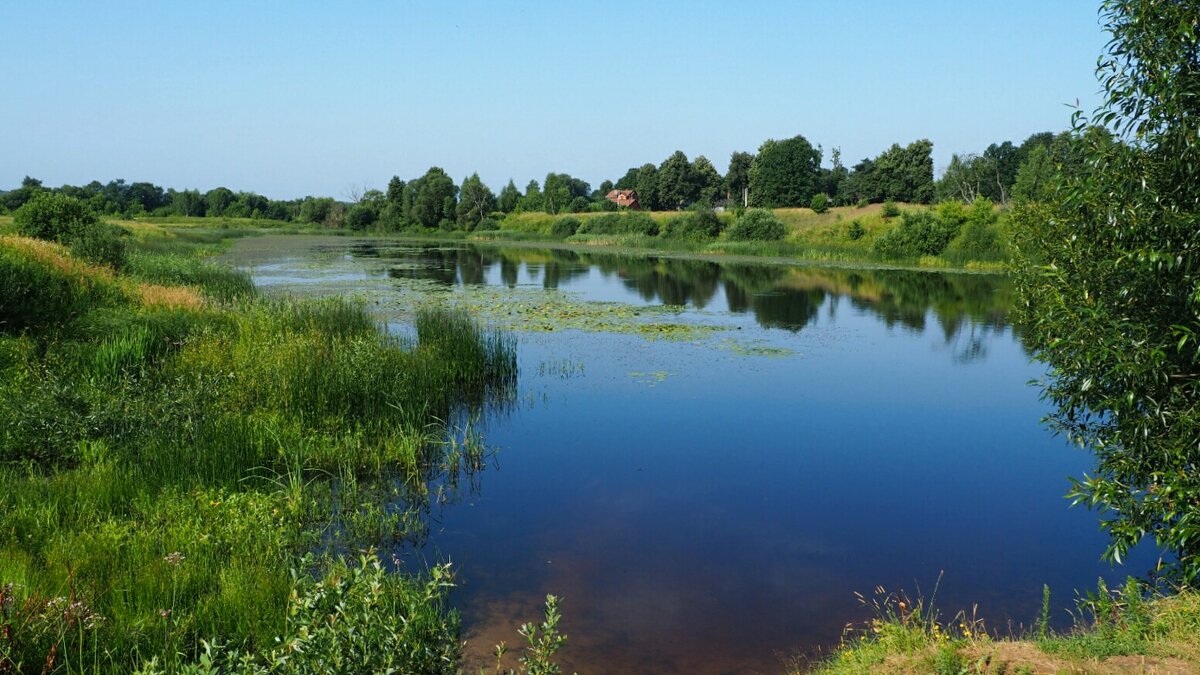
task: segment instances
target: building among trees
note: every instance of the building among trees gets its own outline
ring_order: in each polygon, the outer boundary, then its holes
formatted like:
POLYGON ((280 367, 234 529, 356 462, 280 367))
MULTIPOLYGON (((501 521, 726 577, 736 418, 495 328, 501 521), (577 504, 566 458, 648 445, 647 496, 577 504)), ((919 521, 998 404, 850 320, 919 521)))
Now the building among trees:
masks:
POLYGON ((607 193, 606 198, 620 207, 625 207, 634 210, 641 210, 641 206, 639 202, 637 192, 631 189, 614 189, 607 193))

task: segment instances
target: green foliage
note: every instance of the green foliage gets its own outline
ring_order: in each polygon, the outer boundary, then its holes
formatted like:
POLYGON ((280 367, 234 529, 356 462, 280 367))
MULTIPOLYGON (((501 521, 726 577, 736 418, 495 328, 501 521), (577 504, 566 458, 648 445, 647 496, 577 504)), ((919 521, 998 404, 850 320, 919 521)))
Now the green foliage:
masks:
POLYGON ((750 204, 757 207, 776 208, 806 206, 816 191, 822 152, 812 146, 802 135, 782 141, 768 140, 761 145, 749 171, 750 204))
MULTIPOLYGON (((976 260, 999 260, 1006 256, 1001 237, 996 228, 998 217, 990 200, 980 197, 964 212, 958 207, 960 213, 953 216, 943 213, 942 205, 939 205, 939 217, 945 221, 953 219, 962 223, 959 235, 952 240, 947 250, 956 254, 976 260)), ((946 202, 945 204, 960 204, 957 202, 946 202)))
POLYGON ((38 191, 26 203, 14 212, 13 220, 18 233, 28 237, 63 243, 67 243, 97 224, 97 219, 84 203, 72 197, 47 191, 38 191))
POLYGON ((500 222, 490 217, 485 217, 479 221, 474 230, 478 232, 489 231, 496 231, 501 229, 500 222))
POLYGON ((554 662, 554 656, 567 640, 567 636, 561 633, 558 625, 561 619, 561 613, 558 608, 560 599, 553 595, 547 595, 545 605, 545 618, 541 624, 526 623, 520 627, 519 633, 526 643, 518 660, 519 669, 501 670, 500 663, 507 652, 507 646, 503 642, 496 646, 494 653, 497 659, 497 672, 502 672, 506 675, 556 675, 562 672, 560 666, 554 662))
POLYGON ((479 222, 495 209, 497 205, 496 197, 482 181, 476 172, 464 180, 460 189, 457 207, 457 220, 459 227, 468 231, 476 229, 479 222))
POLYGON ((106 265, 117 270, 123 269, 127 262, 127 232, 120 227, 106 223, 96 223, 80 230, 66 242, 73 255, 97 264, 106 265))
POLYGON ((933 201, 934 193, 932 151, 933 143, 925 138, 914 142, 905 147, 895 144, 873 159, 865 159, 854 167, 853 171, 840 183, 839 200, 843 202, 862 200, 875 203, 888 200, 922 203, 933 201))
POLYGON ((426 228, 437 228, 443 223, 453 222, 456 212, 456 199, 457 189, 452 179, 440 167, 431 167, 422 177, 410 182, 406 188, 413 194, 410 215, 410 220, 426 228))
POLYGON ((645 213, 628 211, 620 213, 607 213, 584 220, 577 231, 580 234, 611 234, 654 236, 659 235, 659 225, 654 219, 645 213))
POLYGON ((851 221, 848 227, 847 234, 848 238, 853 241, 856 241, 862 238, 866 232, 860 221, 858 219, 851 221))
POLYGON ((899 224, 874 241, 873 250, 882 257, 892 259, 914 258, 927 255, 934 256, 941 254, 958 233, 960 224, 953 219, 940 217, 928 208, 920 211, 910 211, 903 214, 899 224))
POLYGON ((881 213, 884 218, 892 218, 900 215, 901 212, 897 204, 893 200, 888 200, 884 202, 881 213))
POLYGON ((722 224, 716 213, 711 208, 694 208, 686 213, 668 220, 664 229, 663 236, 670 239, 693 241, 703 241, 716 238, 721 232, 722 224))
POLYGON ((657 196, 660 207, 669 210, 679 210, 699 199, 700 186, 699 178, 693 171, 692 166, 687 157, 682 151, 676 151, 659 166, 657 174, 657 196))
POLYGON ((1039 203, 1019 205, 1013 214, 1020 267, 1019 285, 1026 302, 1027 341, 1052 370, 1043 390, 1055 409, 1050 426, 1096 454, 1095 472, 1074 482, 1070 497, 1103 513, 1102 525, 1112 537, 1106 555, 1117 561, 1147 535, 1169 552, 1165 573, 1190 584, 1200 578, 1200 395, 1200 296, 1196 294, 1199 260, 1196 222, 1200 215, 1200 88, 1200 32, 1195 30, 1195 4, 1152 0, 1108 0, 1101 12, 1112 38, 1097 70, 1107 92, 1106 104, 1089 119, 1077 112, 1076 135, 1088 170, 1061 174, 1039 203), (1119 134, 1116 139, 1089 129, 1099 124, 1119 134))
POLYGON ((511 179, 501 191, 497 201, 497 209, 504 213, 510 213, 516 210, 521 199, 522 194, 511 179))
POLYGON ((812 198, 809 205, 811 210, 818 214, 821 214, 827 212, 829 208, 829 201, 828 196, 824 193, 817 193, 812 198))
POLYGON ((56 244, 15 237, 0 238, 0 295, 5 312, 21 317, 20 335, 0 335, 0 532, 0 567, 14 585, 2 591, 34 620, 0 618, 0 669, 39 670, 50 653, 64 671, 127 672, 142 662, 171 673, 219 658, 234 672, 281 669, 279 659, 322 673, 335 663, 354 673, 366 664, 393 663, 403 672, 450 670, 457 666, 457 620, 442 603, 445 575, 436 571, 431 581, 383 573, 372 558, 354 566, 337 562, 337 553, 370 543, 422 537, 430 501, 453 492, 459 474, 482 469, 485 453, 473 434, 450 432, 438 421, 477 411, 485 398, 509 396, 517 368, 511 340, 480 328, 468 316, 432 307, 417 313, 415 340, 386 336, 363 306, 338 300, 316 302, 264 301, 174 309, 140 305, 136 279, 196 278, 207 289, 225 286, 206 265, 184 263, 177 251, 156 262, 149 253, 133 256, 134 279, 81 263, 56 244), (197 652, 201 639, 215 640, 206 654, 197 652), (302 551, 326 551, 309 561, 298 557, 302 551), (289 582, 287 569, 302 570, 289 582))
POLYGON ((782 239, 786 234, 787 230, 783 223, 770 211, 765 209, 748 209, 735 223, 726 233, 727 238, 734 241, 773 241, 782 239))
POLYGON ((566 216, 555 219, 551 227, 551 236, 565 238, 574 235, 579 229, 581 224, 579 219, 571 216, 566 216))
POLYGON ((319 579, 307 572, 316 562, 310 559, 302 559, 299 570, 292 570, 292 589, 288 603, 284 634, 276 638, 273 645, 246 651, 221 645, 217 640, 207 641, 196 662, 170 667, 154 658, 137 670, 142 675, 155 675, 173 672, 183 675, 211 675, 218 673, 257 675, 283 672, 297 674, 354 673, 458 673, 460 623, 457 615, 446 607, 446 592, 453 584, 447 567, 433 567, 427 580, 410 579, 387 573, 374 552, 360 557, 355 565, 335 560, 319 579))

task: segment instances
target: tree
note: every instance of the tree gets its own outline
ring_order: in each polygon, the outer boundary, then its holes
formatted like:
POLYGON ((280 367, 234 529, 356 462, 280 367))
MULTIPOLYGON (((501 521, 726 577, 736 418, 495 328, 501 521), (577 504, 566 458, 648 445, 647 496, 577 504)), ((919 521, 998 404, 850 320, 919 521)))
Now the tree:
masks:
POLYGON ((648 163, 639 168, 634 189, 637 193, 640 206, 645 210, 656 210, 660 209, 658 195, 658 171, 656 166, 648 163))
POLYGON ((686 155, 681 151, 676 151, 659 166, 657 173, 657 199, 662 209, 671 210, 680 210, 689 204, 697 200, 699 195, 699 185, 692 171, 692 167, 686 155))
POLYGON ((724 181, 715 167, 705 156, 701 155, 692 160, 691 171, 697 187, 697 195, 696 202, 711 206, 720 199, 724 190, 724 181))
POLYGON ((386 200, 389 204, 402 205, 405 182, 395 175, 389 181, 386 193, 386 200))
POLYGON ((625 175, 614 184, 614 189, 619 189, 623 190, 628 189, 636 189, 638 176, 640 171, 640 167, 631 167, 625 174, 625 175))
POLYGON ((542 211, 543 207, 543 200, 540 185, 537 180, 530 180, 525 190, 525 193, 520 202, 520 210, 528 212, 542 211))
POLYGON ((225 210, 232 204, 235 198, 235 194, 229 189, 222 187, 218 187, 206 193, 204 198, 205 202, 205 210, 207 215, 220 217, 225 214, 225 210))
POLYGON ((1073 128, 1086 160, 1086 170, 1060 174, 1044 202, 1018 205, 1013 213, 1027 341, 1050 369, 1044 395, 1056 406, 1049 423, 1073 441, 1094 451, 1095 474, 1075 480, 1068 496, 1101 512, 1103 528, 1112 536, 1106 555, 1118 561, 1146 535, 1154 538, 1159 547, 1172 553, 1166 572, 1178 581, 1193 584, 1200 578, 1200 294, 1200 140, 1200 32, 1195 29, 1200 7, 1196 0, 1106 0, 1101 11, 1110 40, 1096 71, 1106 91, 1105 103, 1089 117, 1077 111, 1073 128), (1087 132, 1092 125, 1112 130, 1112 134, 1087 132))
POLYGON ((510 179, 506 186, 502 189, 497 202, 497 207, 499 211, 506 213, 510 213, 516 210, 521 200, 521 194, 519 190, 515 185, 514 181, 510 179))
POLYGON ((460 189, 456 215, 459 227, 468 230, 473 230, 480 221, 496 208, 496 198, 492 191, 482 181, 476 172, 469 177, 465 179, 460 189))
POLYGON ((432 167, 420 179, 419 191, 415 196, 411 209, 411 219, 427 228, 442 227, 451 224, 456 214, 456 202, 457 188, 451 178, 439 167, 432 167))
POLYGON ((816 191, 822 153, 801 136, 781 141, 770 139, 763 143, 752 163, 749 174, 750 190, 750 203, 755 206, 771 208, 806 206, 816 191))
POLYGON ((171 197, 171 208, 176 214, 184 216, 197 217, 205 215, 205 205, 204 200, 198 190, 183 190, 174 193, 171 197))
POLYGON ((835 147, 831 151, 831 169, 821 171, 819 190, 836 204, 850 203, 843 193, 845 189, 845 183, 850 173, 842 163, 840 148, 835 147))
POLYGON ((747 207, 750 183, 750 169, 753 163, 754 156, 750 153, 734 151, 731 156, 725 180, 726 198, 739 201, 743 205, 747 207))

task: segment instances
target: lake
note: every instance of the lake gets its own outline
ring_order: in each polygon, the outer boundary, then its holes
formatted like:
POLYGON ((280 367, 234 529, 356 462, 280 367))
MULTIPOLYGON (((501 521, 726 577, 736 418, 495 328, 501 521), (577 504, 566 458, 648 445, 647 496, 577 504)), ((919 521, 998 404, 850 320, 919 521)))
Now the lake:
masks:
POLYGON ((546 593, 563 596, 564 666, 581 672, 726 673, 780 672, 787 657, 836 646, 845 626, 871 618, 854 593, 870 596, 877 586, 935 600, 945 617, 973 609, 1001 634, 1036 620, 1044 583, 1052 587, 1056 621, 1067 626, 1075 590, 1145 572, 1154 560, 1145 550, 1119 569, 1098 560, 1106 542, 1093 512, 1067 506, 1068 478, 1090 469, 1091 456, 1045 431, 1039 420, 1049 411, 1029 382, 1042 376, 1007 319, 1014 292, 1002 277, 894 270, 835 269, 533 248, 309 237, 259 237, 240 240, 227 256, 269 293, 358 295, 395 331, 406 332, 413 307, 428 301, 460 306, 517 337, 520 374, 514 399, 475 422, 494 454, 472 485, 432 513, 429 534, 419 547, 395 551, 411 566, 451 560, 461 576, 452 600, 463 613, 468 671, 490 664, 491 647, 502 640, 517 649, 519 624, 539 618, 546 593))

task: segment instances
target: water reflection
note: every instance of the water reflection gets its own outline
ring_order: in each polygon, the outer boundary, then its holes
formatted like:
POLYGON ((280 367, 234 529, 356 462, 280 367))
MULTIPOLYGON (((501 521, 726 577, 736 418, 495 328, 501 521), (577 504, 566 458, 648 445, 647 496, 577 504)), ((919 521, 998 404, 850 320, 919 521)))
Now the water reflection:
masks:
POLYGON ((721 263, 708 260, 577 252, 572 250, 473 246, 391 246, 374 242, 358 242, 349 248, 352 256, 386 261, 391 278, 428 281, 447 286, 497 285, 512 288, 529 285, 580 292, 585 299, 613 299, 609 297, 588 297, 602 286, 623 288, 628 296, 644 302, 753 315, 759 326, 798 332, 818 320, 824 306, 832 312, 843 297, 856 309, 876 314, 888 327, 897 326, 922 333, 931 319, 937 322, 947 344, 962 341, 959 358, 979 358, 982 353, 982 336, 1008 327, 1004 317, 1011 302, 1009 286, 1001 277, 971 274, 949 274, 895 270, 813 269, 781 265, 721 263), (959 340, 964 330, 970 337, 959 340))

